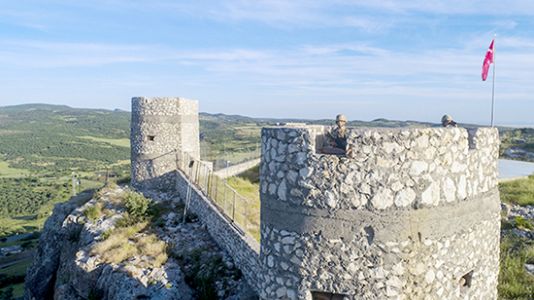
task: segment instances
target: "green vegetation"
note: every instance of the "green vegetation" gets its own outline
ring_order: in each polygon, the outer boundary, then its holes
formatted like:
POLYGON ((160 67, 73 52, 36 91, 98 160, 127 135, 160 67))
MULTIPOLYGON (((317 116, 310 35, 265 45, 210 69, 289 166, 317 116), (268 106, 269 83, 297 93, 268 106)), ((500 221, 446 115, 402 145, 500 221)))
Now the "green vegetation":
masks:
POLYGON ((102 204, 100 203, 96 203, 96 204, 87 208, 84 212, 84 214, 89 220, 94 221, 98 219, 102 216, 102 204))
MULTIPOLYGON (((51 212, 54 205, 69 198, 71 191, 71 173, 75 171, 82 183, 77 191, 103 186, 107 174, 113 180, 124 183, 129 182, 129 146, 130 112, 71 108, 66 106, 29 104, 9 107, 0 107, 0 236, 39 230, 51 212)), ((327 125, 333 124, 333 120, 299 120, 255 119, 246 117, 202 113, 200 117, 201 153, 203 159, 214 161, 216 169, 225 166, 228 160, 232 164, 259 156, 260 128, 276 123, 299 122, 327 125)), ((125 198, 117 197, 117 203, 126 207, 128 212, 118 223, 119 227, 104 234, 105 239, 95 250, 110 256, 105 259, 116 262, 129 255, 149 252, 157 265, 167 259, 163 255, 165 248, 150 232, 151 227, 160 224, 161 207, 150 204, 134 193, 125 198)), ((211 194, 221 207, 235 215, 235 220, 259 240, 259 187, 258 170, 254 169, 227 180, 229 186, 245 197, 235 197, 235 208, 233 194, 223 187, 226 183, 222 180, 211 183, 211 194)), ((520 240, 511 241, 506 236, 503 240, 501 261, 500 296, 506 298, 516 297, 528 299, 527 283, 531 285, 520 263, 531 259, 532 245, 520 240)), ((534 204, 534 176, 527 179, 500 184, 501 198, 506 202, 523 205, 534 204)), ((501 152, 510 147, 534 151, 534 129, 520 129, 500 128, 502 144, 501 152)), ((379 119, 369 122, 355 121, 349 122, 348 127, 428 127, 436 124, 409 121, 403 122, 379 119)), ((23 274, 29 261, 29 258, 18 260, 11 266, 1 270, 0 274, 23 274)), ((101 207, 94 207, 85 212, 87 218, 93 220, 108 212, 101 207)), ((0 299, 12 286, 14 297, 21 296, 22 284, 0 287, 0 299)), ((199 269, 199 278, 190 278, 201 283, 211 281, 216 275, 199 269)), ((523 219, 517 219, 503 225, 511 227, 528 228, 533 224, 523 219)), ((20 245, 26 241, 4 243, 4 245, 20 245)), ((25 246, 30 250, 35 240, 25 246)), ((215 259, 213 265, 215 270, 218 263, 215 259)), ((207 289, 207 298, 211 295, 207 289)))
POLYGON ((11 168, 8 163, 4 161, 0 161, 0 178, 5 177, 9 177, 13 178, 22 177, 26 176, 30 174, 28 170, 23 169, 11 168))
POLYGON ((91 140, 99 142, 102 142, 117 146, 124 147, 130 147, 130 140, 126 138, 122 139, 114 139, 98 137, 88 136, 81 136, 80 138, 88 139, 91 140))
POLYGON ((531 240, 524 239, 510 235, 503 237, 501 241, 500 269, 499 280, 499 298, 504 299, 524 299, 526 300, 534 298, 534 276, 527 273, 524 267, 525 263, 529 263, 534 264, 534 242, 531 240))
POLYGON ((138 220, 142 220, 146 218, 148 210, 150 204, 150 200, 149 200, 139 193, 130 191, 126 195, 124 201, 125 206, 130 216, 138 220))
POLYGON ((191 275, 185 279, 189 282, 194 282, 195 289, 198 293, 198 299, 217 299, 217 292, 215 284, 218 277, 218 272, 223 268, 223 264, 222 260, 219 256, 202 259, 202 249, 199 249, 191 253, 191 258, 193 269, 190 273, 191 275))
POLYGON ((235 176, 236 177, 231 177, 227 179, 227 184, 231 187, 240 195, 255 202, 259 202, 259 183, 253 183, 247 179, 241 177, 235 176))
POLYGON ((256 240, 260 240, 259 222, 260 216, 260 211, 259 182, 259 167, 256 167, 243 173, 238 176, 231 177, 226 180, 227 184, 237 192, 240 196, 236 196, 236 200, 234 216, 236 223, 241 224, 256 240))
POLYGON ((534 205, 534 174, 525 179, 521 179, 505 182, 499 184, 499 188, 501 195, 501 201, 520 205, 534 205))
MULTIPOLYGON (((145 267, 159 267, 167 261, 167 252, 166 243, 158 238, 155 234, 151 232, 151 226, 156 222, 161 209, 156 208, 152 202, 140 194, 132 191, 128 191, 123 194, 115 196, 109 199, 114 205, 123 206, 127 209, 122 218, 116 223, 117 227, 108 231, 103 234, 103 240, 95 245, 90 252, 93 254, 98 254, 104 262, 117 264, 133 256, 146 257, 150 258, 145 267)), ((97 193, 98 197, 102 197, 101 195, 105 194, 110 189, 107 186, 97 193)), ((94 207, 102 204, 98 200, 94 207)))
POLYGON ((534 230, 534 223, 527 219, 521 216, 516 216, 514 219, 515 228, 516 227, 525 230, 534 230))
MULTIPOLYGON (((534 153, 534 128, 499 128, 501 143, 500 154, 502 155, 506 149, 513 147, 522 150, 534 153)), ((523 156, 522 160, 534 161, 534 158, 524 157, 523 156)))
POLYGON ((66 189, 65 185, 54 185, 43 187, 39 179, 35 178, 0 178, 0 216, 15 216, 32 214, 36 214, 41 206, 46 203, 57 197, 63 196, 62 191, 66 189))

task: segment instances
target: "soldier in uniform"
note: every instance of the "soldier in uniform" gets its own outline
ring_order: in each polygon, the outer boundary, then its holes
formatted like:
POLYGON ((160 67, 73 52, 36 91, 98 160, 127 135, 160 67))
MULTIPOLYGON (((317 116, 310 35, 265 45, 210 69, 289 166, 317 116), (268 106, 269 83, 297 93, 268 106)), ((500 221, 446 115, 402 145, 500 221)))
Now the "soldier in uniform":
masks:
POLYGON ((326 154, 350 155, 350 150, 347 144, 347 131, 346 127, 347 119, 345 115, 341 114, 336 116, 336 125, 329 128, 326 135, 326 144, 324 148, 323 146, 322 152, 326 154))
POLYGON ((454 121, 453 120, 451 116, 446 114, 442 117, 441 122, 443 127, 457 127, 457 123, 454 121))

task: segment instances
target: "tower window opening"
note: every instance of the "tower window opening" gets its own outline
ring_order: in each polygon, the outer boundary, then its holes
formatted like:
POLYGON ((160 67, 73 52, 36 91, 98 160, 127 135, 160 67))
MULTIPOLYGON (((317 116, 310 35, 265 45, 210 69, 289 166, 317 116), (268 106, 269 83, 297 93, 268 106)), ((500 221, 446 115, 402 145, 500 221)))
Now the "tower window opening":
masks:
POLYGON ((312 296, 312 300, 341 300, 348 299, 348 295, 338 294, 325 292, 313 291, 311 292, 312 296))
POLYGON ((471 287, 473 275, 474 271, 472 270, 461 277, 459 282, 461 287, 465 287, 467 288, 471 287))
POLYGON ((153 135, 148 135, 148 141, 154 141, 155 140, 155 136, 153 135))

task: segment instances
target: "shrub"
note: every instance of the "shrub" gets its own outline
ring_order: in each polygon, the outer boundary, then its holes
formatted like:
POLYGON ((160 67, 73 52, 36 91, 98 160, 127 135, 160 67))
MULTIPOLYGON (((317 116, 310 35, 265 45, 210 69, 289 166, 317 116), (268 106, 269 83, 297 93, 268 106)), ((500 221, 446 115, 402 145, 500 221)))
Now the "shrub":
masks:
POLYGON ((147 215, 150 204, 150 200, 149 200, 142 195, 138 193, 129 191, 126 195, 124 199, 124 203, 129 215, 135 219, 140 220, 144 219, 147 215))
POLYGON ((534 226, 531 221, 528 220, 521 216, 516 216, 514 219, 515 225, 516 227, 525 229, 530 230, 534 230, 534 226))
POLYGON ((115 224, 116 226, 116 227, 120 228, 132 226, 140 222, 136 219, 129 215, 129 213, 125 213, 121 218, 117 220, 115 224))
POLYGON ((111 235, 113 231, 110 229, 106 230, 106 231, 102 233, 101 238, 102 236, 102 240, 104 240, 108 239, 111 235))
POLYGON ((131 177, 129 176, 123 176, 116 180, 116 183, 120 185, 125 184, 129 184, 131 181, 131 177))
POLYGON ((94 221, 100 218, 102 214, 102 204, 100 203, 96 203, 96 204, 87 208, 83 213, 89 220, 94 221))

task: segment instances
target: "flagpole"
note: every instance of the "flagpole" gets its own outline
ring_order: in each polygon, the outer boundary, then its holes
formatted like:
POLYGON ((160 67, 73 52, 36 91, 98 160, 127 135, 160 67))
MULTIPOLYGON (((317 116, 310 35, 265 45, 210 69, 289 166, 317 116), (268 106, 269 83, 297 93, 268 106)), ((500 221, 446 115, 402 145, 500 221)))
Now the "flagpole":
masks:
POLYGON ((496 55, 495 57, 496 52, 496 48, 495 43, 496 35, 495 33, 494 37, 493 54, 492 52, 493 58, 493 66, 492 93, 492 98, 491 117, 491 127, 494 127, 494 97, 495 79, 495 67, 496 55))

